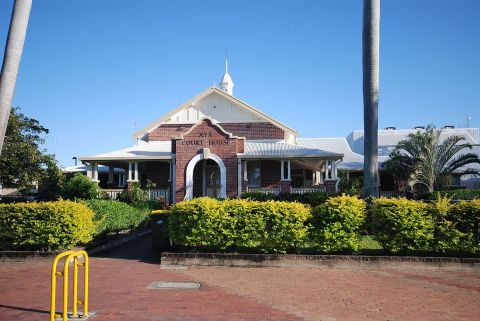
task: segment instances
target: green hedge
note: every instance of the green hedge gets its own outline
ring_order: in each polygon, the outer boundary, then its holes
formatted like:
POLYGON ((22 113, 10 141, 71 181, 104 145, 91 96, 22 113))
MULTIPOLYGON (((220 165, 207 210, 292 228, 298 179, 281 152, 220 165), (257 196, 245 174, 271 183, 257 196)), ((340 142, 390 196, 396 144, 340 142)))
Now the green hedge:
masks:
POLYGON ((67 249, 79 244, 84 244, 90 241, 94 230, 93 213, 86 205, 74 202, 61 200, 54 202, 0 204, 0 247, 4 249, 15 250, 56 250, 67 249))
POLYGON ((436 200, 440 197, 447 197, 454 200, 467 200, 480 199, 480 190, 474 190, 460 189, 462 190, 457 190, 439 191, 428 193, 421 195, 421 199, 428 200, 436 200))
POLYGON ((94 199, 98 198, 99 194, 99 190, 98 185, 89 178, 81 173, 78 173, 65 182, 61 189, 60 194, 62 198, 71 200, 80 199, 94 199))
POLYGON ((86 200, 85 203, 95 214, 94 219, 96 226, 94 233, 94 237, 102 236, 137 227, 146 221, 149 215, 149 210, 147 209, 138 208, 122 202, 113 200, 86 200))
POLYGON ((342 195, 342 196, 329 198, 325 203, 314 208, 311 222, 312 228, 310 232, 311 241, 315 248, 323 252, 336 252, 344 250, 348 250, 357 251, 359 247, 359 235, 360 229, 365 221, 365 216, 366 202, 355 196, 342 195))
POLYGON ((308 230, 305 223, 310 215, 309 209, 301 203, 277 202, 262 202, 246 200, 230 199, 222 201, 209 198, 198 198, 193 200, 181 202, 172 207, 170 211, 169 222, 170 235, 174 244, 179 246, 218 249, 222 250, 240 248, 253 248, 257 251, 264 252, 275 252, 284 253, 293 248, 297 248, 304 243, 308 230))
POLYGON ((373 201, 373 219, 374 227, 377 237, 383 248, 392 252, 396 252, 414 250, 429 250, 434 237, 434 222, 432 216, 429 212, 429 208, 428 204, 421 201, 414 201, 403 198, 397 199, 392 199, 380 198, 373 201))
POLYGON ((460 203, 453 205, 448 215, 449 219, 458 231, 460 234, 459 240, 460 250, 469 251, 477 253, 480 252, 480 199, 477 199, 469 201, 461 201, 460 203))
POLYGON ((271 193, 253 192, 246 192, 242 194, 242 199, 247 199, 259 201, 278 201, 297 202, 309 205, 313 207, 323 204, 332 195, 328 193, 317 191, 319 192, 314 192, 302 194, 285 193, 281 193, 277 195, 271 193))

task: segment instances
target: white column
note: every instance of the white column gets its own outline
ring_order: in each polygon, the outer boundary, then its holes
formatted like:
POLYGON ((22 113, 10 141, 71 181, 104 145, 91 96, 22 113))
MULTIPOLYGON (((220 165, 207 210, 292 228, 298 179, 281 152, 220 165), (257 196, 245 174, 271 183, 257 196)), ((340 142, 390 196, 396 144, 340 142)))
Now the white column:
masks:
POLYGON ((325 175, 325 180, 328 180, 329 178, 329 169, 328 171, 329 161, 327 160, 325 160, 325 169, 324 167, 325 175))
POLYGON ((127 178, 127 182, 133 181, 132 180, 132 164, 130 161, 128 164, 127 178))
POLYGON ((138 165, 138 162, 135 162, 134 165, 134 169, 135 179, 133 180, 138 181, 139 181, 138 165))
POLYGON ((108 181, 107 183, 112 184, 114 181, 114 168, 113 166, 109 166, 108 181))
POLYGON ((93 169, 92 163, 88 163, 86 166, 87 170, 87 177, 93 180, 92 167, 93 169))
POLYGON ((348 171, 347 170, 346 175, 347 181, 351 180, 350 179, 350 172, 348 171))
POLYGON ((284 178, 284 160, 281 160, 281 179, 283 182, 284 178))
POLYGON ((248 170, 247 172, 248 161, 244 161, 243 172, 244 178, 243 176, 244 181, 246 181, 247 183, 248 179, 248 170))
POLYGON ((287 179, 290 180, 291 180, 291 161, 289 160, 287 161, 288 171, 288 175, 287 179))
POLYGON ((332 164, 332 177, 333 179, 337 179, 337 168, 336 161, 333 161, 332 164))
POLYGON ((94 182, 98 182, 99 181, 98 178, 98 163, 92 163, 92 179, 94 182))
POLYGON ((237 196, 240 197, 242 193, 242 163, 241 159, 237 159, 237 196))

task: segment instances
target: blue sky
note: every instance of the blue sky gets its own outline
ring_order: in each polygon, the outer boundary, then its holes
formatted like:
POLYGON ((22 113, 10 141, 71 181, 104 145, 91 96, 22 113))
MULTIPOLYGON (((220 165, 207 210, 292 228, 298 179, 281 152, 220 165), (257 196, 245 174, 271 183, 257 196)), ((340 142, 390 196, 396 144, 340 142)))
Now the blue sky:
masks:
MULTIPOLYGON (((299 131, 302 137, 323 137, 346 136, 352 129, 361 129, 363 125, 361 50, 362 0, 328 1, 313 0, 179 1, 135 0, 34 0, 13 106, 20 106, 26 115, 39 119, 50 131, 47 147, 51 152, 55 151, 61 165, 73 165, 72 157, 91 155, 132 145, 131 134, 220 80, 224 70, 224 54, 228 49, 230 73, 235 83, 234 95, 299 131)), ((480 0, 383 0, 381 10, 381 58, 379 127, 394 126, 405 128, 433 123, 437 126, 465 124, 465 115, 471 116, 471 127, 480 127, 480 0)), ((5 45, 13 0, 1 0, 0 5, 0 42, 5 45)))

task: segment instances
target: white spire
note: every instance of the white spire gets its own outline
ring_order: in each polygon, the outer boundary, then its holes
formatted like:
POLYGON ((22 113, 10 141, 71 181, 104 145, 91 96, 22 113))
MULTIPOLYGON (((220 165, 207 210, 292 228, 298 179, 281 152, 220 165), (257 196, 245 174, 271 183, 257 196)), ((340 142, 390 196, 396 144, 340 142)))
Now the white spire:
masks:
POLYGON ((222 78, 220 82, 221 89, 230 95, 233 95, 233 90, 234 84, 228 72, 228 59, 226 56, 225 61, 225 73, 222 78))

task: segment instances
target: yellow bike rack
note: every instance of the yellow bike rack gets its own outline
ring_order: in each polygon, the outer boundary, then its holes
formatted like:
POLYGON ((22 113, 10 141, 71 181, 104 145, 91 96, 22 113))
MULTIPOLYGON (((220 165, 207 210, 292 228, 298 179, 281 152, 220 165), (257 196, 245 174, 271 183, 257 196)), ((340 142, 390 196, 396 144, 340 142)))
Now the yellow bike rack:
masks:
POLYGON ((50 321, 55 321, 55 318, 60 318, 64 321, 68 321, 68 294, 69 266, 72 260, 73 262, 73 299, 72 318, 79 318, 77 308, 77 304, 83 304, 84 311, 82 317, 85 318, 89 316, 88 311, 88 254, 82 250, 80 251, 68 251, 58 254, 55 258, 52 264, 51 285, 51 300, 50 321), (57 314, 55 309, 56 301, 56 276, 63 276, 63 309, 62 314, 57 314), (84 268, 84 291, 83 300, 78 300, 78 268, 79 266, 84 268), (60 260, 66 257, 63 267, 63 272, 57 271, 57 266, 60 260), (83 263, 79 262, 79 257, 83 257, 83 263))

